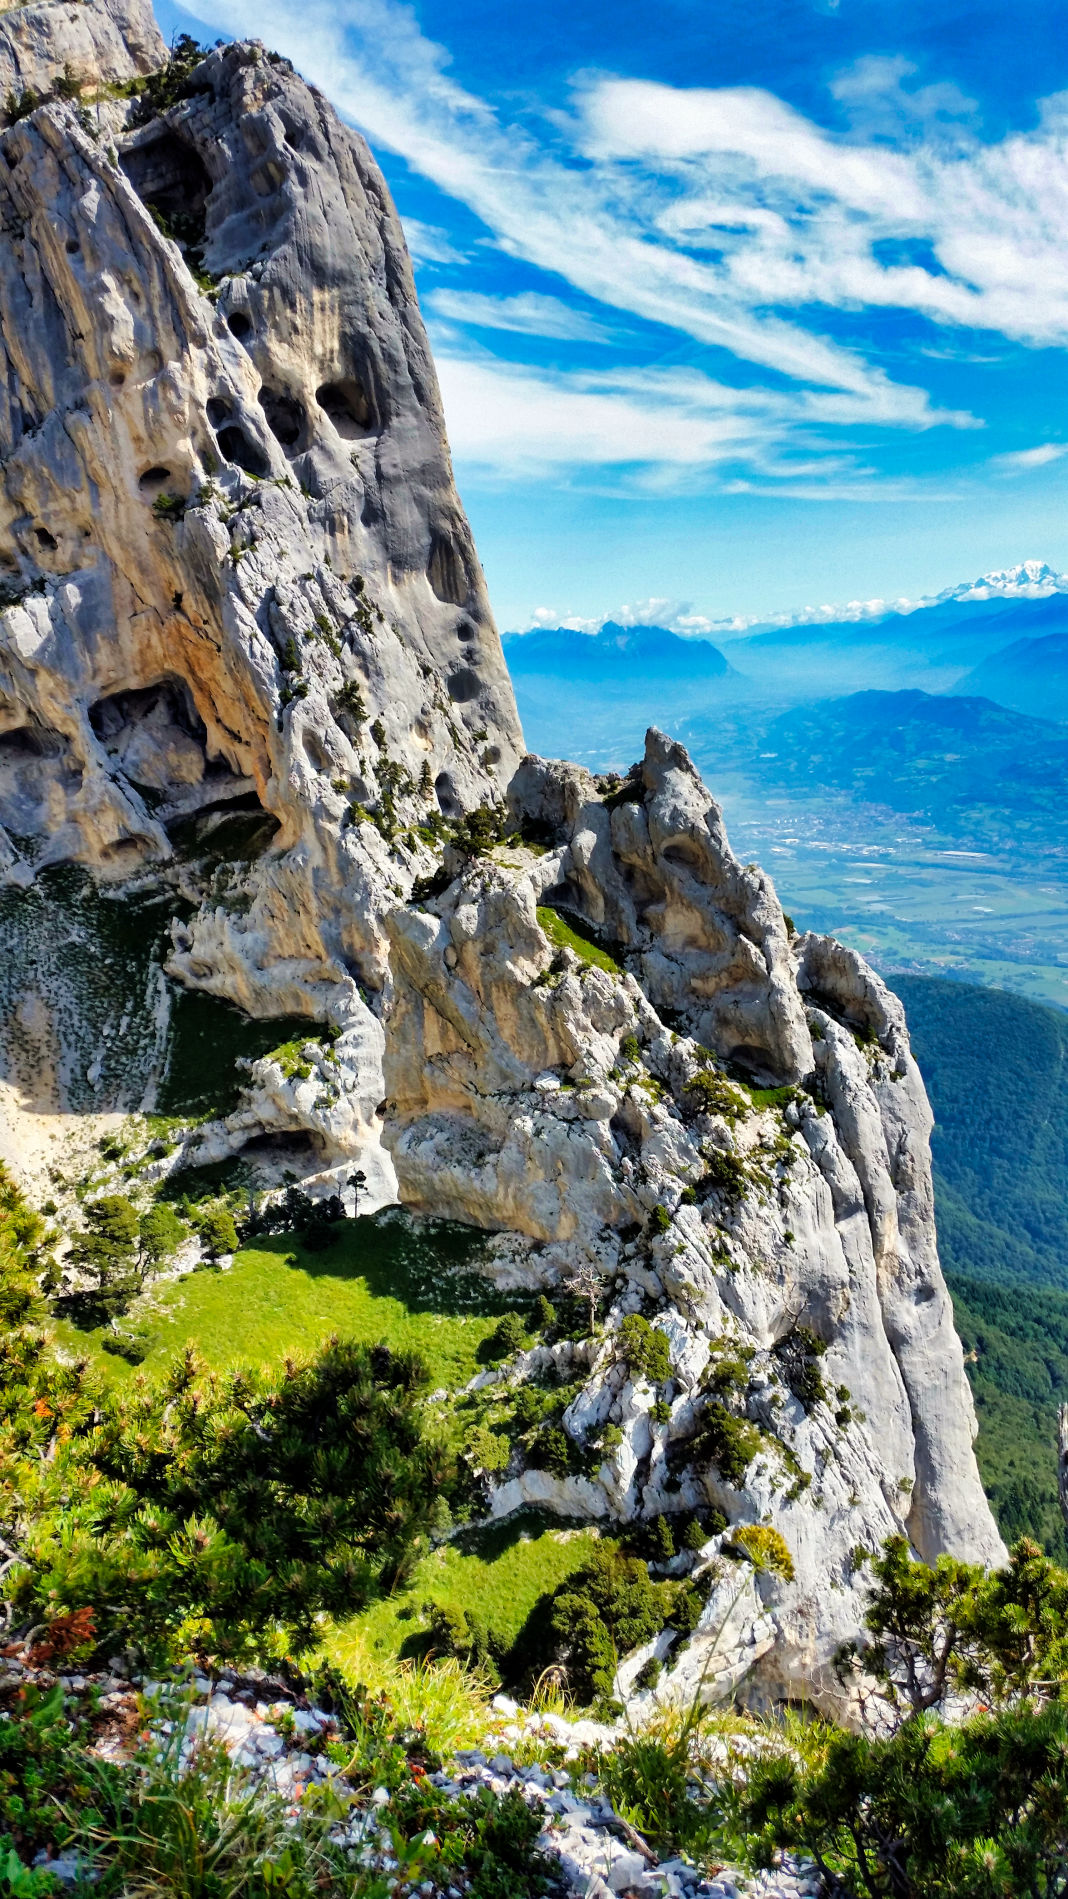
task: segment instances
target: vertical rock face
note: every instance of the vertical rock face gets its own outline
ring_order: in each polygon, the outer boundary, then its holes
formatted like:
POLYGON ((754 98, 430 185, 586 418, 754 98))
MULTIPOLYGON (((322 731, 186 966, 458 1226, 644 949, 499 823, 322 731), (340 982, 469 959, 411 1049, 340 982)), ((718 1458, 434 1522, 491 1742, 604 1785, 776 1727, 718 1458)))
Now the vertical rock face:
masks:
MULTIPOLYGON (((161 50, 146 19, 94 1, 8 15, 8 44, 28 48, 19 75, 41 89, 65 64, 84 85, 81 101, 46 103, 0 133, 0 458, 0 578, 5 604, 0 641, 0 854, 15 882, 72 860, 111 880, 159 871, 186 884, 170 967, 179 980, 227 997, 252 1014, 302 1013, 356 1029, 363 1056, 374 1042, 367 1004, 390 991, 383 914, 432 854, 411 827, 502 797, 522 744, 513 699, 470 533, 453 484, 437 388, 402 235, 382 179, 363 144, 286 65, 247 45, 209 54, 163 111, 107 96, 98 73, 77 67, 86 39, 68 35, 68 13, 92 22, 106 77, 136 75, 161 50), (259 814, 274 842, 267 856, 235 859, 224 901, 196 872, 205 831, 236 811, 259 814)), ((368 1114, 383 1092, 374 1071, 358 1077, 368 1114)))
MULTIPOLYGON (((136 87, 164 58, 153 24, 132 0, 60 1, 2 17, 0 59, 14 95, 63 91, 0 129, 0 1053, 13 1113, 149 1102, 175 992, 206 992, 253 1016, 332 1026, 294 1065, 260 1059, 238 1108, 202 1129, 163 1167, 301 1136, 311 1183, 360 1162, 370 1196, 483 1226, 513 1284, 583 1283, 607 1308, 607 1329, 554 1368, 575 1387, 563 1418, 574 1474, 552 1477, 517 1444, 491 1499, 497 1515, 529 1503, 606 1520, 707 1511, 782 1531, 796 1577, 734 1601, 725 1678, 831 1698, 831 1657, 863 1612, 853 1552, 903 1527, 921 1553, 993 1558, 1001 1549, 975 1471, 971 1404, 935 1247, 926 1102, 899 1005, 861 960, 828 939, 791 936, 768 878, 731 856, 720 814, 681 747, 652 730, 642 763, 621 784, 523 755, 520 729, 471 536, 453 484, 435 379, 399 225, 367 148, 286 65, 255 45, 232 45, 136 87), (672 1375, 651 1387, 620 1352, 620 1323, 640 1311, 667 1337, 672 1375)), ((665 1678, 665 1693, 690 1693, 719 1637, 715 1593, 695 1641, 665 1678)))

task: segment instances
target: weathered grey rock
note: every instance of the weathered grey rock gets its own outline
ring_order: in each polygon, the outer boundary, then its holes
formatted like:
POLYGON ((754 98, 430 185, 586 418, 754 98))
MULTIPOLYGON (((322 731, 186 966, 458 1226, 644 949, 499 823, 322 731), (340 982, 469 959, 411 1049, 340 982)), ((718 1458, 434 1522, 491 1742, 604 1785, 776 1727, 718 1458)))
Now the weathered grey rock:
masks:
POLYGON ((652 1420, 659 1392, 626 1374, 610 1330, 563 1425, 587 1449, 610 1424, 621 1439, 589 1477, 510 1467, 493 1492, 494 1516, 531 1505, 598 1520, 678 1513, 715 1503, 734 1524, 766 1524, 782 1533, 795 1568, 792 1583, 770 1575, 713 1592, 702 1628, 665 1675, 656 1696, 683 1701, 741 1689, 759 1699, 805 1691, 832 1706, 840 1696, 833 1654, 861 1628, 866 1586, 853 1554, 904 1530, 920 1552, 992 1560, 1002 1551, 974 1467, 974 1413, 935 1246, 929 1155, 930 1113, 898 1001, 856 955, 812 935, 790 944, 771 885, 732 859, 719 814, 680 749, 652 731, 633 794, 610 810, 580 769, 526 759, 508 793, 514 818, 550 841, 543 854, 511 847, 470 865, 439 898, 389 918, 395 980, 383 1068, 391 1100, 384 1133, 409 1204, 531 1236, 530 1284, 564 1279, 591 1262, 618 1289, 610 1329, 652 1293, 673 1355, 670 1417, 652 1420), (742 1481, 726 1481, 705 1454, 686 1462, 712 1401, 705 1368, 742 1347, 751 1357, 728 1409, 764 1433, 742 1481), (609 938, 623 966, 615 974, 553 949, 537 917, 543 899, 564 905, 577 929, 609 938), (707 1096, 710 1056, 745 1064, 756 1079, 805 1082, 765 1108, 721 1073, 707 1096), (822 1399, 802 1405, 790 1390, 789 1355, 807 1335, 821 1342, 822 1399), (679 1026, 667 1031, 651 995, 679 1026))
MULTIPOLYGON (((291 1013, 363 1027, 358 1093, 381 1100, 368 1017, 389 995, 385 914, 435 856, 407 826, 502 798, 522 744, 513 699, 473 542, 453 484, 436 383, 400 226, 367 148, 287 66, 248 44, 213 52, 195 72, 188 97, 143 126, 128 101, 44 105, 1 134, 0 241, 0 568, 9 606, 0 616, 0 825, 0 856, 12 885, 72 859, 113 882, 149 872, 181 885, 195 912, 175 930, 171 974, 259 1016, 291 1013), (262 811, 258 855, 205 883, 190 861, 227 811, 262 811), (187 234, 184 252, 163 234, 153 213, 187 234)), ((125 77, 161 57, 146 16, 83 0, 4 16, 10 44, 44 45, 62 66, 68 14, 126 55, 101 53, 98 78, 125 77)), ((43 1028, 18 1080, 36 1101, 53 1084, 43 1028)))
POLYGON ((0 99, 11 95, 20 100, 29 90, 40 96, 50 93, 60 79, 89 91, 147 74, 163 65, 167 50, 147 0, 43 0, 43 4, 9 7, 0 18, 0 99))

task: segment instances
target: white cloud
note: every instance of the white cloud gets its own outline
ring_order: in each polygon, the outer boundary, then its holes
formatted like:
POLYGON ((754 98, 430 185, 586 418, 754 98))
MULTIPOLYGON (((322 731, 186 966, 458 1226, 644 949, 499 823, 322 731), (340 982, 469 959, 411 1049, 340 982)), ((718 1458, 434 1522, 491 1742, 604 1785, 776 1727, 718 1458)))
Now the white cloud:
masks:
MULTIPOLYGON (((393 0, 307 0, 298 14, 278 0, 196 0, 190 10, 236 32, 256 32, 287 53, 373 141, 402 154, 408 164, 477 213, 501 250, 562 278, 585 295, 731 351, 741 358, 792 377, 867 398, 872 420, 912 427, 938 420, 922 390, 901 389, 860 354, 773 312, 777 285, 754 293, 721 269, 664 240, 657 214, 682 194, 669 166, 639 175, 614 160, 579 166, 558 156, 559 137, 541 147, 522 125, 502 126, 491 108, 447 77, 448 53, 421 36, 412 11, 393 0)), ((734 116, 741 130, 747 101, 768 130, 763 143, 785 145, 791 127, 822 176, 834 157, 821 151, 821 134, 767 94, 739 94, 734 116)), ((861 195, 879 194, 876 163, 859 153, 855 162, 861 195)), ((685 104, 687 94, 656 87, 660 124, 670 120, 672 99, 685 104)), ((624 82, 604 82, 607 95, 624 82)), ((582 143, 581 119, 574 132, 582 143)))
POLYGON ((458 353, 447 344, 435 353, 452 452, 465 474, 491 472, 496 481, 525 481, 534 476, 568 477, 609 470, 615 488, 667 493, 712 475, 725 492, 755 491, 871 499, 889 494, 909 499, 922 492, 914 483, 880 484, 868 468, 826 445, 826 425, 869 419, 866 401, 815 390, 737 390, 693 370, 633 369, 560 371, 499 362, 487 354, 458 353))
POLYGON ((402 224, 409 249, 413 258, 417 263, 451 265, 463 264, 467 261, 463 253, 456 248, 446 232, 440 228, 409 217, 403 217, 402 224))
POLYGON ((436 315, 473 327, 566 340, 605 343, 613 339, 613 332, 589 316, 554 296, 531 292, 504 297, 436 289, 425 300, 426 306, 436 315))
POLYGON ((1003 473, 1020 473, 1046 466, 1068 454, 1068 444, 1044 443, 1026 450, 1007 453, 991 458, 990 465, 1003 473))

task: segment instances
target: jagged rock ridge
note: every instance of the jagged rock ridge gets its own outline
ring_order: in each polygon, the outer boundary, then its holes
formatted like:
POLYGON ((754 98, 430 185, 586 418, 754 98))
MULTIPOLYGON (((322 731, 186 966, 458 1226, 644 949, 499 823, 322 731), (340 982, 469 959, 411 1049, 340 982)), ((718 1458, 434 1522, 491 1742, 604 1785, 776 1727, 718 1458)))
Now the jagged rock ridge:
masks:
MULTIPOLYGON (((293 1072, 261 1060, 238 1110, 197 1131, 160 1169, 276 1140, 304 1141, 302 1173, 325 1186, 359 1162, 376 1200, 460 1218, 492 1232, 496 1270, 527 1286, 592 1272, 613 1295, 607 1336, 553 1360, 580 1387, 563 1421, 587 1474, 557 1478, 514 1455, 489 1500, 498 1515, 528 1503, 607 1521, 714 1504, 732 1521, 780 1528, 797 1566, 792 1585, 763 1580, 730 1602, 732 1641, 717 1636, 721 1591, 661 1693, 687 1693, 717 1650, 716 1677, 830 1698, 833 1648, 855 1630, 863 1601, 852 1552, 903 1526, 921 1553, 994 1557, 999 1548, 970 1449, 975 1423, 935 1246, 928 1149, 929 1112, 899 1005, 860 959, 825 938, 792 938, 768 878, 731 855, 720 815, 681 747, 651 731, 640 770, 619 786, 523 754, 515 707, 470 533, 452 482, 437 390, 399 224, 367 148, 287 66, 253 43, 216 49, 172 87, 128 87, 164 56, 148 16, 136 7, 92 0, 5 15, 0 52, 22 89, 63 91, 0 131, 0 457, 0 823, 0 926, 14 947, 28 896, 82 876, 71 935, 93 936, 93 904, 153 900, 170 910, 168 980, 227 1000, 253 1017, 297 1016, 337 1032, 293 1072), (618 1321, 633 1309, 650 1315, 669 1340, 673 1374, 658 1391, 631 1374, 616 1348, 618 1321), (488 804, 511 841, 474 853, 453 822, 488 804), (824 1350, 801 1398, 789 1367, 814 1339, 824 1350), (750 1451, 740 1470, 715 1444, 727 1430, 750 1451)), ((11 1128, 113 1070, 134 1008, 122 991, 87 1052, 77 988, 51 989, 26 947, 0 997, 11 1128)), ((145 988, 145 1010, 164 1037, 170 992, 162 974, 145 988)), ((155 1057, 138 1054, 135 1099, 150 1103, 155 1057)))

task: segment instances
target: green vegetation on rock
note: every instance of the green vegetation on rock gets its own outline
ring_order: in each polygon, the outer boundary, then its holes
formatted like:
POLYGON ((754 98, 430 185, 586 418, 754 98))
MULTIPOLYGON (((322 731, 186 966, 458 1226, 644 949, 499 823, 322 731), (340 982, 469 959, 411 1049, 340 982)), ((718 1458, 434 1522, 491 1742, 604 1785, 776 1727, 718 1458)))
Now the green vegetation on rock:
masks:
POLYGON ((614 957, 581 934, 554 908, 542 905, 537 908, 537 920, 543 931, 557 949, 568 948, 575 952, 583 963, 599 968, 613 975, 622 975, 622 968, 614 957))

